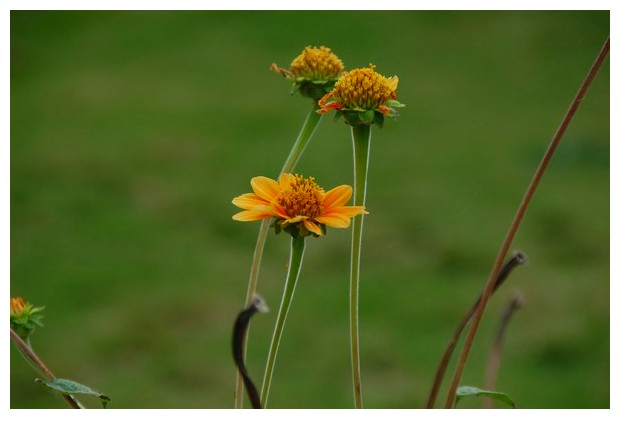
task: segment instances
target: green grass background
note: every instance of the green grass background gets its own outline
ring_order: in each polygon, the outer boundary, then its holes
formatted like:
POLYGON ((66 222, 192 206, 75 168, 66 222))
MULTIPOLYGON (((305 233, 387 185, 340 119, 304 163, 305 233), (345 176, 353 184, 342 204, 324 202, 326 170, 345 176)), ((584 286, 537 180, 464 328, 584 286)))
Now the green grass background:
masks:
MULTIPOLYGON (((424 405, 440 355, 456 325, 482 289, 517 206, 547 144, 609 32, 609 12, 444 12, 388 11, 246 12, 12 12, 11 17, 11 295, 20 295, 36 305, 45 305, 45 327, 36 332, 32 343, 57 376, 81 381, 110 395, 112 408, 227 408, 233 406, 234 372, 230 348, 231 327, 243 303, 258 223, 234 223, 232 197, 250 191, 249 178, 258 175, 276 176, 310 106, 308 100, 289 95, 290 83, 268 69, 271 62, 286 67, 305 45, 329 45, 350 69, 374 63, 381 74, 400 76, 399 100, 407 104, 398 120, 373 133, 360 301, 362 370, 365 404, 368 408, 418 408, 424 405)), ((497 386, 524 408, 606 408, 610 407, 609 230, 609 62, 605 63, 542 182, 513 245, 528 254, 529 265, 518 269, 491 301, 461 383, 482 386, 487 358, 502 309, 518 289, 527 303, 511 320, 497 386)), ((308 240, 305 261, 281 347, 269 402, 272 408, 352 408, 348 346, 348 270, 350 231, 331 229, 326 237, 308 240)), ((254 319, 248 353, 249 371, 260 381, 284 280, 289 243, 286 236, 269 236, 258 288, 273 310, 254 319)), ((329 188, 353 181, 349 127, 326 117, 296 170, 329 188)), ((33 382, 35 374, 11 348, 11 408, 53 408, 65 405, 33 382)), ((481 406, 472 398, 463 407, 481 406)))

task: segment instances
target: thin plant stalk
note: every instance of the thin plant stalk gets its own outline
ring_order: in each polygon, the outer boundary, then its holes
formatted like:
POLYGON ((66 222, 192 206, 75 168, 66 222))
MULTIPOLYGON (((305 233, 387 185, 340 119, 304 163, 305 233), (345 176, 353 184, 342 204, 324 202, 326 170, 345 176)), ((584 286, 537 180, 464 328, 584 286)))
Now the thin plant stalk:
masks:
MULTIPOLYGON (((462 333, 476 311, 480 303, 482 295, 480 295, 467 313, 459 323, 450 341, 443 354, 436 372, 432 388, 428 398, 426 407, 430 409, 434 408, 438 393, 450 360, 462 333)), ((497 291, 510 274, 517 266, 525 263, 527 259, 525 255, 521 252, 516 252, 514 256, 504 264, 497 278, 493 289, 493 293, 497 291)))
MULTIPOLYGON (((30 345, 25 341, 12 329, 10 329, 10 335, 16 346, 22 355, 31 366, 33 366, 38 373, 51 381, 56 379, 55 376, 47 366, 34 351, 30 345)), ((68 404, 71 408, 78 409, 85 408, 73 396, 63 393, 58 393, 68 404)))
POLYGON ((476 334, 502 264, 516 234, 530 202, 552 158, 576 112, 607 55, 610 48, 610 42, 608 37, 592 66, 585 78, 552 139, 530 183, 527 188, 506 236, 501 246, 485 287, 480 304, 474 316, 453 376, 448 392, 444 408, 452 408, 454 403, 457 389, 470 351, 476 334))
POLYGON ((282 168, 280 173, 288 173, 292 172, 301 157, 320 121, 322 115, 318 114, 317 111, 319 107, 317 103, 313 102, 298 136, 282 168))
MULTIPOLYGON (((509 303, 505 308, 500 320, 498 332, 495 338, 487 365, 485 380, 485 389, 491 391, 496 391, 496 383, 499 371, 503 346, 507 328, 513 314, 523 306, 523 299, 520 293, 516 292, 513 296, 509 303)), ((489 397, 484 399, 485 408, 493 408, 493 402, 489 397)))
POLYGON ((273 373, 274 368, 279 346, 284 328, 287 316, 299 276, 303 258, 305 245, 305 237, 296 236, 292 238, 291 243, 290 257, 288 267, 288 271, 284 290, 269 350, 262 387, 260 401, 263 407, 266 408, 268 400, 273 373))
MULTIPOLYGON (((287 173, 292 172, 312 137, 319 123, 322 116, 316 112, 318 106, 316 102, 313 102, 298 136, 282 168, 281 173, 287 173)), ((259 271, 266 241, 270 226, 270 220, 266 219, 261 222, 254 251, 248 284, 244 308, 250 306, 256 293, 259 271)), ((235 408, 243 408, 243 378, 241 373, 237 370, 235 396, 235 408)), ((249 335, 249 326, 248 332, 244 340, 244 359, 249 335)))
MULTIPOLYGON (((363 408, 361 377, 359 334, 359 290, 363 222, 364 216, 358 216, 352 219, 352 240, 350 286, 350 331, 352 374, 355 407, 359 409, 363 408)), ((352 127, 352 132, 354 167, 354 206, 365 206, 370 145, 371 139, 371 125, 357 125, 352 127)))

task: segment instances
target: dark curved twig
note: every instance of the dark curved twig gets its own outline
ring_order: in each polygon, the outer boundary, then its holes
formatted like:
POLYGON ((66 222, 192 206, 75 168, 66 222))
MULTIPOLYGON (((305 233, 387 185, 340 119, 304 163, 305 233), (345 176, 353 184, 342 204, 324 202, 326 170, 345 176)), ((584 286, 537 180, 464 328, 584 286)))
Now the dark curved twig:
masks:
POLYGON ((253 302, 246 308, 240 312, 234 324, 232 342, 233 357, 236 365, 241 375, 253 408, 258 409, 262 408, 260 400, 260 396, 246 368, 244 360, 244 350, 245 338, 251 317, 257 312, 265 312, 269 310, 260 296, 255 295, 253 302))

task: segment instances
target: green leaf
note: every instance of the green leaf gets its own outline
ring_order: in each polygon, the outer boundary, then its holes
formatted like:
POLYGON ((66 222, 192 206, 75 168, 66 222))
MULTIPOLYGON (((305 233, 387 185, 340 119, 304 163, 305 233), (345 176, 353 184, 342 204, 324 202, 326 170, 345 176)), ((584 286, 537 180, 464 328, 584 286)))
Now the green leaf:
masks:
POLYGON ((94 396, 98 397, 102 402, 102 407, 106 408, 107 404, 110 400, 110 398, 102 393, 80 383, 71 380, 58 378, 51 381, 47 381, 40 379, 35 379, 36 382, 49 388, 68 395, 79 394, 94 396))
POLYGON ((512 408, 517 408, 513 400, 505 393, 493 391, 485 390, 476 387, 468 386, 462 386, 457 389, 456 394, 456 402, 458 403, 462 398, 472 396, 480 397, 481 396, 488 397, 495 400, 500 401, 505 403, 512 408))

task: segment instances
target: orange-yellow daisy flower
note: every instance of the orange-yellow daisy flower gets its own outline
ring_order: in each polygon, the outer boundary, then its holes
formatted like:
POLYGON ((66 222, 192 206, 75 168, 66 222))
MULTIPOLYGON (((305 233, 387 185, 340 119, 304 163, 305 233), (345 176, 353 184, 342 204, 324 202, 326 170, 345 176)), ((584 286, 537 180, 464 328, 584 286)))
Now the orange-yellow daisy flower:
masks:
POLYGON ((318 103, 321 108, 316 112, 323 114, 336 109, 339 115, 344 115, 346 122, 351 125, 378 123, 380 127, 383 123, 384 116, 395 117, 399 114, 395 108, 405 106, 396 100, 396 91, 399 81, 397 76, 387 78, 374 71, 375 67, 372 63, 369 67, 355 69, 344 73, 336 83, 334 89, 321 98, 318 103))
POLYGON ((347 185, 338 186, 326 192, 315 181, 312 177, 307 178, 283 172, 278 181, 263 176, 255 177, 251 180, 251 185, 254 192, 241 195, 231 200, 234 205, 244 210, 234 215, 232 219, 240 221, 249 221, 265 219, 273 217, 275 221, 274 225, 277 233, 281 228, 293 235, 299 234, 304 237, 310 233, 318 237, 325 233, 325 226, 337 228, 347 228, 350 224, 350 218, 356 215, 368 213, 363 206, 345 206, 352 196, 352 188, 347 185))
POLYGON ((325 94, 333 89, 334 84, 338 79, 344 70, 344 66, 341 60, 328 48, 324 46, 317 47, 307 46, 292 62, 289 70, 280 67, 275 64, 271 64, 271 70, 276 71, 293 82, 293 87, 292 92, 299 90, 302 95, 318 100, 325 94))

